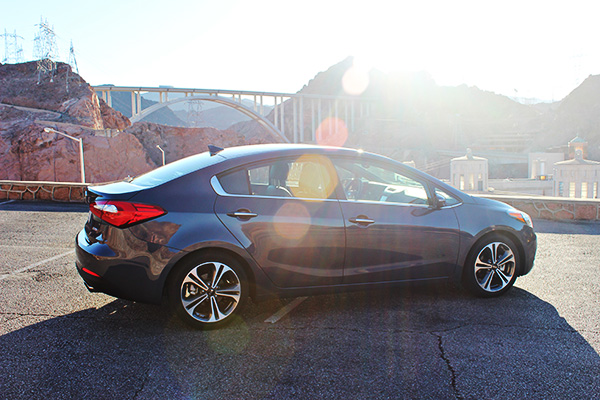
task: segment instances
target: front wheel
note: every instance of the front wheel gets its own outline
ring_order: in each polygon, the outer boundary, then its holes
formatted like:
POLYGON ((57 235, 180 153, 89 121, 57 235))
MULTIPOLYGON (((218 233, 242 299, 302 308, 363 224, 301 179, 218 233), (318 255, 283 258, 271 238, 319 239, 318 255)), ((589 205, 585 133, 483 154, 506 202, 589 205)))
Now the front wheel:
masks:
POLYGON ((474 294, 481 297, 487 297, 498 296, 509 290, 513 285, 516 280, 519 260, 517 248, 511 240, 501 235, 491 235, 484 240, 477 243, 472 250, 465 266, 463 281, 467 288, 474 294))
POLYGON ((212 328, 219 327, 231 321, 233 315, 240 311, 248 298, 248 283, 243 269, 235 259, 226 255, 211 254, 197 256, 185 261, 176 272, 174 278, 169 282, 168 293, 171 307, 178 316, 189 325, 200 328, 212 328))

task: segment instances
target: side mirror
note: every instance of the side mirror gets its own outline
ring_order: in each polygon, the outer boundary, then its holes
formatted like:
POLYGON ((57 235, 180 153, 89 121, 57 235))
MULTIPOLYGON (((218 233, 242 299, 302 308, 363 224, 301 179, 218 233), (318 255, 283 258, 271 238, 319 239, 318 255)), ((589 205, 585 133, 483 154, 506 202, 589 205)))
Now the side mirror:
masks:
POLYGON ((438 194, 436 194, 436 208, 442 208, 446 206, 447 205, 446 200, 444 197, 438 194))

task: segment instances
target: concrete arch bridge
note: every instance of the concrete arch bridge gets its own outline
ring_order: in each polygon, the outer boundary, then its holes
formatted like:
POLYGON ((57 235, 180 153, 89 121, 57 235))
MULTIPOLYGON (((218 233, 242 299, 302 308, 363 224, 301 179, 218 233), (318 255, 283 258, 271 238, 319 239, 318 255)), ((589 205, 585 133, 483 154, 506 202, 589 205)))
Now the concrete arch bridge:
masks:
POLYGON ((332 117, 344 120, 349 133, 354 133, 356 128, 356 120, 363 118, 368 118, 371 113, 372 102, 349 96, 331 96, 295 93, 258 92, 252 91, 163 87, 139 87, 103 85, 93 87, 98 94, 108 105, 112 107, 112 92, 127 92, 131 94, 132 123, 138 122, 152 113, 162 108, 182 102, 197 101, 208 101, 218 103, 233 108, 256 121, 269 132, 286 142, 290 142, 289 135, 294 143, 311 142, 316 142, 317 130, 320 124, 325 118, 332 117), (159 102, 147 108, 142 108, 142 96, 146 93, 158 93, 159 102), (272 112, 272 119, 266 117, 272 112))

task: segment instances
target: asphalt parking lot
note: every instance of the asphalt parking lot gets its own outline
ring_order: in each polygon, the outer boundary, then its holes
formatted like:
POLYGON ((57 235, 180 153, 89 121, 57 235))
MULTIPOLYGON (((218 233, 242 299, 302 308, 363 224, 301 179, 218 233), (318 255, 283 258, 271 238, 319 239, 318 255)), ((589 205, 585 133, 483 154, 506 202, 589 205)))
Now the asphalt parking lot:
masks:
POLYGON ((271 301, 249 305, 237 321, 225 329, 207 332, 190 329, 171 316, 166 307, 140 304, 86 291, 74 267, 73 238, 87 218, 86 206, 13 202, 0 204, 0 399, 72 399, 383 399, 414 398, 449 399, 600 399, 600 224, 534 221, 539 238, 537 262, 529 275, 519 278, 514 289, 499 299, 477 299, 447 285, 429 286, 408 286, 394 289, 271 301))

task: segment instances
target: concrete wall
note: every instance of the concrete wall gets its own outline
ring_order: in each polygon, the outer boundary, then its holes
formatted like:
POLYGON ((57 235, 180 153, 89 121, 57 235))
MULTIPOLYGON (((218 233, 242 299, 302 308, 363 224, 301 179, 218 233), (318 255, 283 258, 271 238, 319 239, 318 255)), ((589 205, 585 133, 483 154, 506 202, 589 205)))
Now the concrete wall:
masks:
MULTIPOLYGON (((516 208, 528 213, 533 218, 556 220, 579 220, 600 221, 600 200, 584 199, 571 199, 548 197, 509 196, 489 195, 478 195, 482 197, 489 198, 501 201, 511 205, 516 208)), ((28 200, 66 202, 84 202, 84 196, 85 188, 89 185, 78 183, 34 182, 0 180, 0 201, 13 200, 28 200)))

